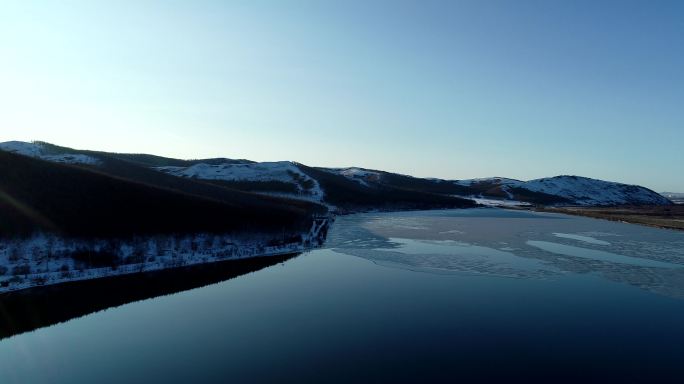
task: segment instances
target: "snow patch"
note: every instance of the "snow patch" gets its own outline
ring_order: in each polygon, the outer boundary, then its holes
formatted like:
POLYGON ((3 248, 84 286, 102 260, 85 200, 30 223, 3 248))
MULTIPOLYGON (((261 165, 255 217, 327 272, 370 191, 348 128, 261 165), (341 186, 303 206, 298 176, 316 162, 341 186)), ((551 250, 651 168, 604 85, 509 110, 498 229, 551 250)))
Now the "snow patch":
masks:
POLYGON ((511 188, 519 188, 534 192, 542 193, 567 199, 572 205, 589 206, 632 205, 670 205, 670 200, 644 187, 575 176, 557 176, 555 177, 523 181, 499 177, 460 180, 453 182, 459 185, 471 187, 476 187, 480 185, 498 187, 506 194, 509 200, 513 200, 515 195, 511 192, 511 188))
POLYGON ((99 160, 93 157, 87 155, 79 154, 64 154, 60 155, 50 155, 40 156, 41 159, 53 162, 61 163, 74 164, 80 164, 95 165, 99 164, 99 160))
POLYGON ((156 170, 180 177, 204 179, 209 180, 240 181, 265 182, 276 181, 293 184, 297 187, 299 194, 309 196, 320 202, 323 198, 324 193, 318 182, 300 170, 295 163, 284 161, 278 162, 268 162, 241 164, 225 163, 216 165, 204 163, 200 163, 187 167, 168 166, 164 167, 155 167, 156 170))
POLYGON ((32 143, 17 141, 6 142, 0 143, 0 150, 40 159, 52 162, 70 164, 78 164, 95 165, 99 164, 99 160, 91 156, 75 153, 71 154, 67 153, 63 154, 48 154, 43 144, 39 143, 32 143))
POLYGON ((669 205, 670 201, 664 197, 643 187, 575 176, 559 176, 539 179, 528 181, 519 186, 534 192, 539 192, 562 197, 572 201, 575 205, 590 206, 636 204, 669 205))
POLYGON ((7 142, 0 143, 0 150, 14 153, 32 157, 40 157, 43 153, 43 146, 38 143, 32 143, 17 141, 9 141, 7 142))
POLYGON ((357 182, 365 186, 369 186, 368 182, 378 181, 380 177, 380 173, 378 172, 365 169, 357 167, 350 167, 346 168, 329 168, 325 170, 332 173, 341 175, 349 179, 357 182))
POLYGON ((529 203, 513 200, 504 200, 490 199, 475 197, 464 197, 472 200, 479 204, 486 206, 493 207, 528 207, 533 206, 529 203))
POLYGON ((485 178, 476 178, 472 179, 458 180, 454 181, 454 183, 464 186, 472 186, 476 184, 483 184, 506 185, 511 185, 515 186, 521 184, 522 181, 514 179, 507 178, 501 177, 489 177, 485 178))

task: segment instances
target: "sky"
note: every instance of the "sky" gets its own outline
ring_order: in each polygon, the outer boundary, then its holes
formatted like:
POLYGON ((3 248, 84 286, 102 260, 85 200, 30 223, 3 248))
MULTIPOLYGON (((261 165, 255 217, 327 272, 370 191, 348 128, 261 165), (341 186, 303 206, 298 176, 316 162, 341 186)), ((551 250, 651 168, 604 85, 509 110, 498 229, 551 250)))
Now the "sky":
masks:
POLYGON ((51 1, 0 1, 0 140, 40 140, 74 148, 148 153, 181 158, 226 157, 260 161, 291 160, 314 166, 359 166, 419 176, 458 179, 499 175, 524 180, 563 174, 570 174, 643 185, 658 191, 684 191, 684 1, 489 1, 371 1, 199 1, 51 1))

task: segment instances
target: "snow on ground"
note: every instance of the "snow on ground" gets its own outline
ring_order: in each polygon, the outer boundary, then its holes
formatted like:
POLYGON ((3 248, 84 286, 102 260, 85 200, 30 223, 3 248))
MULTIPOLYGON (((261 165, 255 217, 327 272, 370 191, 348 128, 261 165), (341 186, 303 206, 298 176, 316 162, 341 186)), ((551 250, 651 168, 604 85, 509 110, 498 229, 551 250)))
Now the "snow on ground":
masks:
POLYGON ((321 201, 324 195, 324 193, 317 180, 310 177, 300 170, 294 162, 281 161, 279 162, 270 162, 239 164, 226 163, 215 165, 203 163, 196 164, 188 167, 182 167, 170 166, 153 168, 155 169, 175 176, 210 180, 243 181, 261 182, 276 181, 294 184, 297 188, 300 194, 312 197, 317 201, 321 201))
POLYGON ((501 185, 512 185, 514 186, 523 183, 522 181, 514 179, 499 177, 489 177, 485 178, 480 178, 460 180, 456 180, 455 183, 459 185, 466 186, 471 186, 475 184, 479 184, 483 183, 501 185))
POLYGON ((6 142, 0 143, 0 150, 19 154, 31 157, 59 163, 76 164, 81 164, 94 165, 99 164, 99 160, 91 156, 73 153, 74 154, 47 154, 43 144, 39 143, 33 143, 17 141, 6 142))
POLYGON ((684 193, 667 192, 663 192, 660 194, 666 197, 666 198, 673 199, 684 199, 684 193))
POLYGON ((521 188, 534 192, 538 192, 565 198, 577 205, 590 206, 631 204, 668 204, 668 200, 659 194, 642 187, 576 176, 558 176, 554 177, 526 181, 497 177, 454 181, 456 184, 467 186, 475 186, 479 184, 490 184, 494 187, 498 186, 508 195, 508 199, 515 199, 510 188, 521 188))
POLYGON ((350 178, 359 178, 378 177, 379 173, 355 167, 349 167, 351 168, 346 168, 339 170, 339 173, 344 176, 350 178))
POLYGON ((17 240, 4 240, 0 242, 0 293, 28 288, 34 286, 55 284, 63 282, 81 280, 164 269, 212 262, 261 256, 270 256, 301 252, 320 246, 325 236, 325 229, 329 224, 329 218, 314 219, 311 229, 307 233, 275 239, 262 235, 237 236, 204 234, 198 234, 190 236, 159 236, 145 237, 129 240, 70 240, 51 235, 39 234, 29 239, 17 240), (92 253, 94 259, 102 260, 103 255, 110 255, 117 262, 105 266, 101 265, 97 266, 84 262, 92 253), (78 258, 73 255, 80 252, 82 256, 78 258))
POLYGON ((469 199, 470 199, 481 205, 492 207, 528 207, 533 206, 529 203, 513 200, 506 200, 490 199, 475 197, 463 197, 469 199))
POLYGON ((674 203, 678 205, 684 205, 684 193, 664 192, 662 192, 661 195, 667 198, 674 203))
MULTIPOLYGON (((521 186, 524 182, 514 179, 499 177, 488 177, 486 178, 480 178, 461 180, 454 181, 456 184, 468 187, 478 186, 479 184, 483 184, 486 186, 491 185, 492 187, 499 186, 502 192, 506 193, 508 200, 514 200, 514 197, 509 188, 521 186)), ((489 201, 489 199, 483 199, 488 201, 481 204, 488 205, 501 206, 501 203, 495 203, 502 201, 495 199, 489 201)))
POLYGON ((39 157, 42 159, 47 160, 52 162, 74 164, 82 164, 95 165, 99 164, 99 160, 93 157, 87 155, 79 154, 64 154, 60 155, 44 155, 39 157))
POLYGON ((0 143, 0 150, 11 152, 27 156, 34 157, 40 157, 43 150, 42 145, 36 143, 32 143, 17 141, 10 141, 6 142, 0 143))
POLYGON ((642 204, 669 204, 668 200, 662 196, 643 187, 612 182, 582 177, 572 176, 557 176, 557 177, 537 179, 525 182, 520 186, 531 191, 544 193, 563 197, 571 200, 580 205, 590 206, 599 205, 642 204))
POLYGON ((351 180, 353 180, 365 186, 368 186, 368 181, 377 181, 380 177, 380 173, 373 171, 357 167, 350 167, 346 168, 329 168, 325 170, 335 174, 341 175, 351 180))

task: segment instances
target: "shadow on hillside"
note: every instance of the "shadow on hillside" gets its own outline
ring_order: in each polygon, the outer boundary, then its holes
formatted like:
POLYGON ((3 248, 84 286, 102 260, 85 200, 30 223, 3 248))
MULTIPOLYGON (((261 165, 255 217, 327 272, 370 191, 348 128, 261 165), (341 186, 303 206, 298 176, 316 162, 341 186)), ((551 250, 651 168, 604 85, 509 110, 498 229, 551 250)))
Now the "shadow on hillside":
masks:
POLYGON ((0 294, 0 340, 15 335, 63 322, 102 310, 138 301, 188 290, 224 281, 269 267, 296 257, 298 253, 292 255, 260 257, 242 260, 231 260, 165 270, 67 283, 0 294))

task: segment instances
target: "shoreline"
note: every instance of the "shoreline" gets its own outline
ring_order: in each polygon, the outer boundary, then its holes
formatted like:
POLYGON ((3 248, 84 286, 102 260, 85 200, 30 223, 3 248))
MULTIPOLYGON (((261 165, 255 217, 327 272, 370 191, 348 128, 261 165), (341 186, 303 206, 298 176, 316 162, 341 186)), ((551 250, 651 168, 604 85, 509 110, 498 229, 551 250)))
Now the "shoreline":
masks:
POLYGON ((269 257, 300 253, 320 247, 324 242, 332 217, 314 219, 308 233, 282 234, 279 239, 274 236, 254 233, 247 236, 205 234, 154 236, 124 240, 118 239, 75 239, 61 238, 52 234, 37 234, 30 238, 9 240, 0 243, 0 294, 28 289, 39 286, 48 286, 70 282, 156 271, 203 264, 210 264, 222 261, 240 260, 258 257, 269 257))
POLYGON ((528 210, 538 212, 557 213, 625 223, 645 226, 655 228, 671 230, 680 232, 684 231, 684 205, 676 205, 674 206, 651 206, 629 207, 546 207, 514 208, 512 209, 528 210))
POLYGON ((319 248, 315 246, 308 247, 292 248, 257 254, 240 256, 228 258, 221 258, 213 257, 209 258, 184 261, 177 265, 168 266, 158 263, 149 263, 127 264, 119 266, 114 270, 110 267, 96 268, 90 268, 83 271, 88 273, 86 275, 65 277, 57 276, 49 276, 53 278, 47 283, 33 283, 33 278, 48 275, 58 274, 59 272, 40 273, 29 275, 27 284, 19 285, 11 285, 0 287, 0 296, 4 295, 38 288, 58 286, 73 283, 121 277, 139 274, 154 273, 158 272, 179 270, 184 268, 205 265, 210 265, 218 263, 236 261, 244 261, 254 259, 296 255, 319 248))
POLYGON ((292 260, 302 253, 287 254, 227 260, 137 273, 133 273, 33 287, 0 294, 0 307, 5 315, 0 316, 0 340, 97 312, 131 303, 191 290, 223 282, 292 260))

